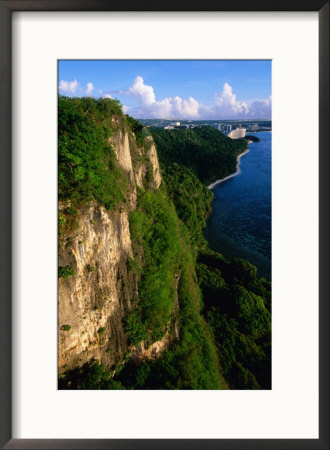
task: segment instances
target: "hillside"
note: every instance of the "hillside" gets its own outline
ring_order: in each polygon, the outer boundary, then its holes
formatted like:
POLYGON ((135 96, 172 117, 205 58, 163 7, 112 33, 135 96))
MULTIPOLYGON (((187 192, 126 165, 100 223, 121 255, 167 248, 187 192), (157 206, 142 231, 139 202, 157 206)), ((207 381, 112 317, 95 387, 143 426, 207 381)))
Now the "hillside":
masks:
POLYGON ((239 139, 234 140, 229 138, 223 133, 210 126, 204 126, 192 129, 178 130, 166 130, 158 128, 151 128, 152 135, 159 153, 158 153, 160 164, 165 167, 175 162, 188 168, 194 173, 201 182, 207 185, 236 171, 237 156, 247 149, 247 141, 239 139))

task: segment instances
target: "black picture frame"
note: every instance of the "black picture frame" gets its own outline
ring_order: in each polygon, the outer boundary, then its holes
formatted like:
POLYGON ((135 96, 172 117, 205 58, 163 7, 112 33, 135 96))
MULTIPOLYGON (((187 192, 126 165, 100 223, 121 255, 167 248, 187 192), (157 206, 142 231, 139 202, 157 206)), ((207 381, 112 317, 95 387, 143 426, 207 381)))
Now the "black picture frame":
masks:
POLYGON ((0 212, 0 299, 0 448, 11 449, 172 449, 260 449, 264 450, 269 449, 329 449, 329 249, 329 107, 329 1, 323 0, 213 0, 195 1, 169 0, 159 3, 149 0, 138 2, 130 0, 123 0, 116 2, 105 0, 0 0, 0 212), (12 439, 11 378, 11 285, 12 239, 11 198, 12 177, 11 172, 11 21, 13 11, 295 11, 317 11, 319 15, 319 212, 319 386, 319 439, 190 439, 126 439, 12 439))

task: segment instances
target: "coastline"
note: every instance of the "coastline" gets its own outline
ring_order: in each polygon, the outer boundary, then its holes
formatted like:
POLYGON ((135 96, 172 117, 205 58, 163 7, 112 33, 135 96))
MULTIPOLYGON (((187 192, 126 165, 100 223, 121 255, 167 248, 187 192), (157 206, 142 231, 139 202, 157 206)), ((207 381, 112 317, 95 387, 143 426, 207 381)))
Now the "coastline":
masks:
POLYGON ((217 185, 227 180, 236 176, 240 173, 241 173, 240 166, 240 161, 241 157, 242 157, 250 151, 249 147, 248 149, 239 155, 238 154, 237 161, 236 171, 232 174, 222 179, 218 180, 217 180, 213 183, 211 183, 208 187, 208 189, 212 189, 217 185))

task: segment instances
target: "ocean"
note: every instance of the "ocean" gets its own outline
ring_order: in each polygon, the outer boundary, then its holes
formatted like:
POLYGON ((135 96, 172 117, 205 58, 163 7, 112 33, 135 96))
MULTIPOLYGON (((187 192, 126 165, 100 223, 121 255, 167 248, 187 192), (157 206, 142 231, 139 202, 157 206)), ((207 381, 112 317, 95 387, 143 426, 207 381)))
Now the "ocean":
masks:
POLYGON ((271 281, 271 142, 272 132, 261 132, 253 134, 260 138, 260 142, 249 144, 249 152, 240 158, 240 173, 236 176, 226 180, 212 188, 215 195, 212 207, 212 213, 209 219, 204 233, 210 248, 221 253, 228 258, 239 257, 247 260, 257 267, 259 275, 271 281))

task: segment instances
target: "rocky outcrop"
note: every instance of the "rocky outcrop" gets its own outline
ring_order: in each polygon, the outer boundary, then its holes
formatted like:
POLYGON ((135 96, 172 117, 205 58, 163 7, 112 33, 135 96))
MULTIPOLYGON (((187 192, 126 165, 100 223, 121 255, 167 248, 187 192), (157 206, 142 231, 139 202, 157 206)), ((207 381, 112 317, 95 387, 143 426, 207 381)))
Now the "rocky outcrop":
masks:
POLYGON ((79 212, 77 233, 59 253, 59 266, 71 266, 75 274, 67 279, 59 278, 59 369, 70 369, 79 366, 93 358, 102 361, 108 366, 115 364, 116 360, 121 359, 127 350, 126 340, 121 321, 124 314, 129 310, 132 292, 136 287, 136 282, 130 278, 127 272, 127 258, 132 257, 132 253, 127 212, 109 212, 94 202, 79 212))
MULTIPOLYGON (((108 368, 114 367, 122 362, 129 350, 122 322, 123 318, 131 308, 131 303, 138 295, 138 282, 137 275, 129 269, 129 261, 133 256, 129 225, 129 213, 136 207, 137 195, 137 187, 156 189, 162 184, 156 149, 151 137, 146 138, 146 145, 141 148, 137 145, 133 134, 128 131, 122 123, 115 121, 113 134, 109 142, 115 152, 118 164, 123 170, 130 182, 126 204, 113 211, 109 211, 93 201, 76 213, 74 230, 59 238, 59 267, 69 268, 67 276, 60 277, 58 284, 58 363, 60 372, 79 367, 92 359, 102 362, 108 368)), ((158 353, 169 343, 168 332, 163 344, 157 343, 149 350, 142 344, 143 352, 158 353)), ((70 204, 61 203, 59 207, 60 212, 65 210, 70 204)))
POLYGON ((130 200, 133 205, 136 200, 136 185, 140 188, 153 188, 158 189, 161 183, 161 178, 159 164, 155 145, 151 136, 147 136, 145 139, 146 146, 142 147, 138 147, 136 144, 134 133, 129 133, 126 129, 119 128, 117 132, 113 134, 109 141, 115 152, 119 166, 126 172, 132 184, 131 195, 133 196, 130 200))
POLYGON ((150 145, 147 155, 149 159, 152 169, 155 186, 157 188, 160 186, 161 182, 161 178, 159 165, 156 148, 154 143, 152 137, 147 137, 149 138, 146 138, 150 145))

